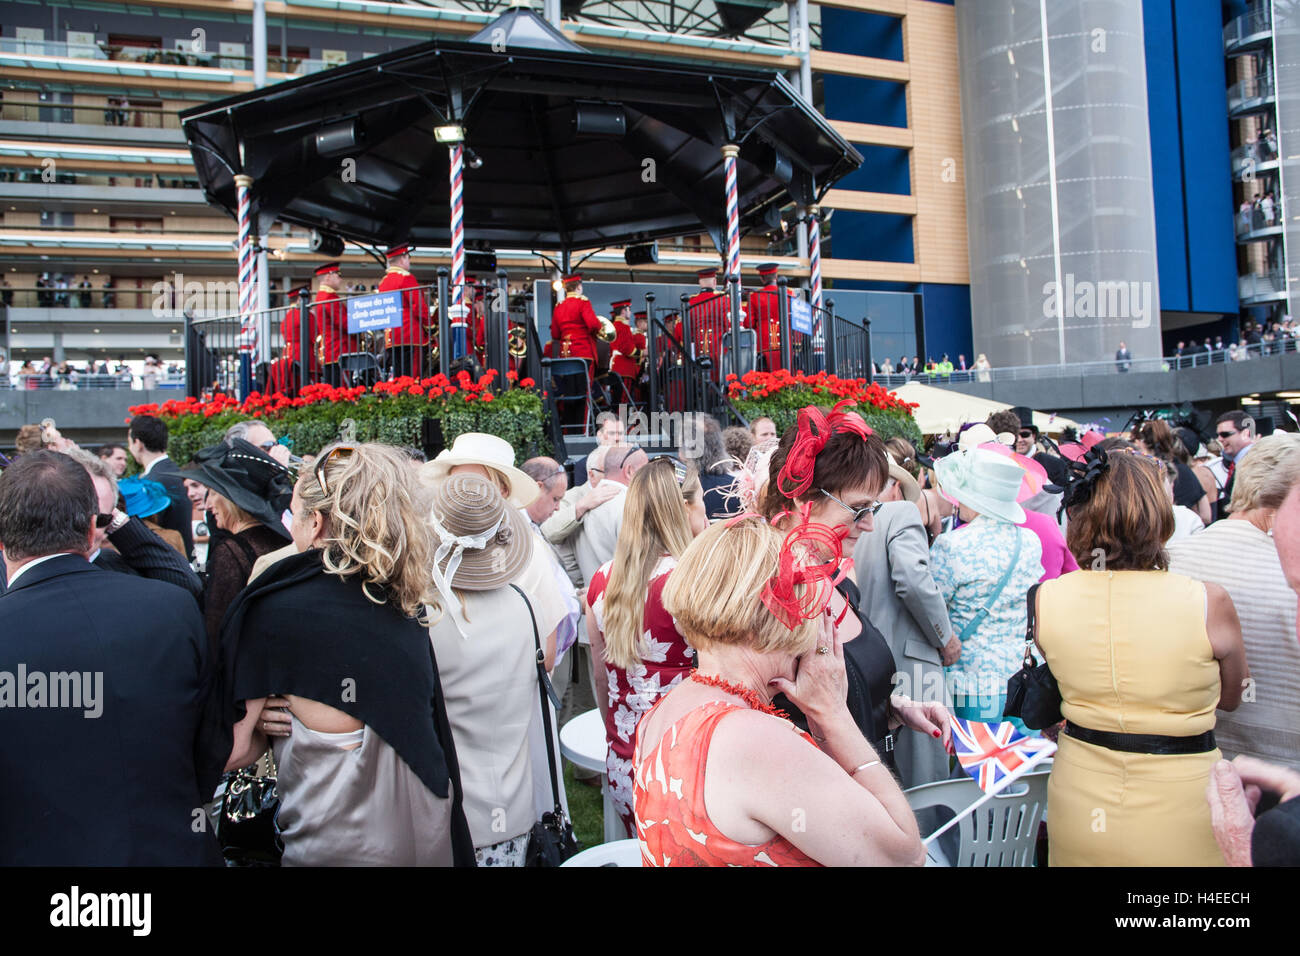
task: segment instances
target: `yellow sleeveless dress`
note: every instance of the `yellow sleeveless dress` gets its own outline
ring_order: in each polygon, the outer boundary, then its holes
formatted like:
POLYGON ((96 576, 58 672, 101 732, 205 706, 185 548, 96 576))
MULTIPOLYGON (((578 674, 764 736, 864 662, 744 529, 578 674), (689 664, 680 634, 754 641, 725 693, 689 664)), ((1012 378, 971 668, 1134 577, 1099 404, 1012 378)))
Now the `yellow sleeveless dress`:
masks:
MULTIPOLYGON (((1206 592, 1201 582, 1165 571, 1080 571, 1043 583, 1038 596, 1038 641, 1062 692, 1062 715, 1076 725, 1096 731, 1186 737, 1214 729, 1221 674, 1206 631, 1206 592)), ((1078 741, 1062 732, 1048 787, 1049 866, 1224 866, 1212 832, 1206 792, 1211 767, 1221 757, 1218 750, 1195 754, 1159 755, 1125 753, 1078 741)))

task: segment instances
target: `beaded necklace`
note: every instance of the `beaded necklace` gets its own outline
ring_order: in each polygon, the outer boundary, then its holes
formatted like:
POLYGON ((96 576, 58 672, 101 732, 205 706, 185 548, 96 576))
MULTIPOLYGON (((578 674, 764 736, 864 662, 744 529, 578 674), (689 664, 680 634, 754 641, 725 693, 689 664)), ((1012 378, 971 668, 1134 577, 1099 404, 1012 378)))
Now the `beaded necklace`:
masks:
POLYGON ((742 685, 731 682, 719 677, 701 674, 698 670, 692 670, 690 678, 699 683, 719 689, 742 699, 750 708, 782 719, 789 720, 789 716, 783 711, 769 704, 762 702, 757 693, 742 685))

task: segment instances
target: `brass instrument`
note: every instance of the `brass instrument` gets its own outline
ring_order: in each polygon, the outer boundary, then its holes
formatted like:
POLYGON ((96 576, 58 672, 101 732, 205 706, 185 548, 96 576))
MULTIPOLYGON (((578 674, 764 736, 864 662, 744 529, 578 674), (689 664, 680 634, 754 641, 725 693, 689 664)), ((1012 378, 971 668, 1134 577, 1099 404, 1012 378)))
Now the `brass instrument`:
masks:
POLYGON ((316 357, 318 364, 322 366, 325 364, 324 353, 323 335, 318 335, 315 340, 316 357))
POLYGON ((508 354, 515 359, 521 359, 527 355, 527 338, 525 330, 522 325, 511 325, 508 332, 508 354))
POLYGON ((600 328, 596 334, 596 338, 601 341, 608 343, 614 342, 617 336, 617 330, 612 321, 607 316, 597 315, 596 318, 600 324, 600 328))

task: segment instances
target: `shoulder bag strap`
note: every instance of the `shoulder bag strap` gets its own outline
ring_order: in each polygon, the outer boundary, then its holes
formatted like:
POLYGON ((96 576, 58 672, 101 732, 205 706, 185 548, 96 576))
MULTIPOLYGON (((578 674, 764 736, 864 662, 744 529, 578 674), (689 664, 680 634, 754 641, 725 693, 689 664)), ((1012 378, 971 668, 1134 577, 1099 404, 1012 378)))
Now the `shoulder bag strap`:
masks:
POLYGON ((1025 657, 1025 662, 1032 666, 1035 662, 1034 653, 1037 632, 1036 619, 1036 597, 1041 581, 1029 587, 1027 594, 1027 619, 1025 657))
POLYGON ((559 795, 557 767, 550 714, 550 704, 555 695, 544 666, 544 652, 540 644, 540 639, 534 613, 527 595, 515 584, 509 585, 523 600, 528 609, 533 631, 538 675, 539 697, 550 775, 551 788, 557 816, 562 815, 562 806, 559 795))
POLYGON ((1022 545, 1020 530, 1019 526, 1014 526, 1016 530, 1016 541, 1012 556, 1012 560, 985 604, 978 608, 975 615, 962 629, 958 635, 960 641, 964 643, 968 637, 972 636, 987 617, 1001 595, 1017 567, 1022 545))

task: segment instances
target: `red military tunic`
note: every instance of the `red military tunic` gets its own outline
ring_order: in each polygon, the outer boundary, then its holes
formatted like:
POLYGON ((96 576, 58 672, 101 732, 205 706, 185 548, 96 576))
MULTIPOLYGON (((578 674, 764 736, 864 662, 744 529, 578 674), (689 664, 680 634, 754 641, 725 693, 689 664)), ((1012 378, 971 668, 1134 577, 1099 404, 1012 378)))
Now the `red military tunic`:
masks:
MULTIPOLYGON (((639 376, 640 363, 632 357, 637 347, 637 335, 624 320, 615 320, 614 324, 617 334, 612 346, 611 371, 628 381, 633 381, 639 376)), ((640 336, 642 349, 644 346, 644 336, 640 336)))
MULTIPOLYGON (((299 346, 300 308, 296 305, 286 311, 282 324, 282 333, 285 345, 283 355, 291 362, 298 361, 300 356, 299 346)), ((312 373, 317 371, 316 339, 320 332, 318 318, 308 307, 308 336, 309 368, 312 373)))
POLYGON ((716 380, 720 364, 724 334, 730 329, 730 319, 727 296, 711 290, 702 290, 689 300, 688 306, 692 332, 691 336, 696 358, 708 357, 712 360, 716 380))
POLYGON ((551 338, 562 341, 561 355, 565 357, 577 357, 587 359, 594 364, 597 358, 596 333, 601 327, 589 299, 580 294, 570 294, 555 307, 551 327, 551 338))
POLYGON ((752 293, 748 297, 748 313, 744 323, 745 327, 756 329, 757 349, 769 371, 782 367, 779 312, 778 287, 774 282, 752 293))
POLYGON ((347 314, 345 302, 332 290, 322 287, 316 296, 312 311, 315 326, 322 340, 323 360, 325 364, 337 363, 341 354, 347 350, 347 314))
POLYGON ((401 291, 402 313, 402 326, 389 330, 388 344, 392 346, 418 345, 425 346, 430 342, 425 327, 430 320, 430 311, 425 296, 414 276, 405 270, 391 265, 378 286, 378 292, 401 291))

